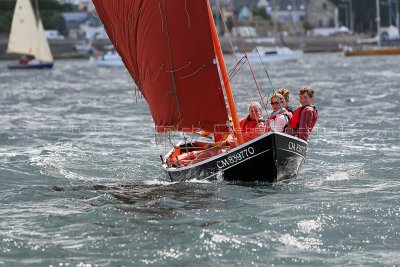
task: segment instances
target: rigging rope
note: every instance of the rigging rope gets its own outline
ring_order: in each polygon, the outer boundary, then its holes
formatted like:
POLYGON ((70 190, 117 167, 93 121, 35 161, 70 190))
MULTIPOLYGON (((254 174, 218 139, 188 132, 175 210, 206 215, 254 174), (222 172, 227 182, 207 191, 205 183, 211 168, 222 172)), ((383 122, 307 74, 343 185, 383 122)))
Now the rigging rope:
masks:
MULTIPOLYGON (((234 17, 232 16, 233 27, 235 27, 238 38, 239 39, 241 48, 244 54, 244 57, 240 59, 240 60, 235 67, 236 68, 240 61, 245 58, 248 63, 249 69, 252 75, 260 98, 263 106, 268 115, 268 113, 266 105, 264 101, 265 97, 269 98, 271 92, 271 95, 276 94, 270 77, 265 64, 259 52, 253 35, 250 30, 248 23, 245 20, 245 24, 250 35, 253 44, 263 67, 263 69, 268 79, 269 84, 271 88, 264 96, 262 94, 256 78, 251 64, 248 58, 246 50, 243 43, 243 40, 238 32, 238 29, 236 25, 234 17)), ((222 20, 224 25, 225 30, 232 48, 236 61, 238 61, 237 57, 236 52, 233 46, 231 37, 228 30, 226 25, 225 20, 222 20)), ((220 5, 219 0, 215 0, 219 9, 221 15, 222 17, 222 11, 220 5)), ((226 0, 226 6, 230 13, 233 11, 228 7, 230 6, 228 0, 226 0)), ((248 96, 250 102, 251 101, 248 93, 246 90, 248 96)), ((280 101, 281 100, 277 99, 281 107, 280 101)), ((243 80, 243 75, 241 71, 242 78, 243 80)), ((233 74, 235 74, 239 71, 237 71, 233 74)))
MULTIPOLYGON (((248 59, 246 50, 244 46, 243 41, 238 33, 238 31, 234 18, 232 17, 233 24, 236 30, 236 34, 239 36, 240 44, 242 50, 244 54, 244 57, 248 63, 249 69, 251 73, 261 101, 263 107, 267 113, 268 114, 267 106, 266 105, 264 101, 264 98, 261 92, 260 87, 255 76, 255 74, 251 64, 250 63, 248 59)), ((223 20, 223 22, 224 28, 226 32, 236 60, 237 62, 238 60, 233 44, 232 39, 227 28, 225 20, 223 20)), ((267 71, 265 66, 263 62, 261 61, 262 63, 272 89, 273 91, 272 82, 267 71)), ((216 0, 217 5, 220 13, 222 17, 222 12, 219 0, 216 0)), ((229 7, 229 4, 227 0, 226 5, 229 11, 232 13, 232 11, 229 7)), ((247 94, 250 102, 251 102, 248 92, 246 91, 247 94)), ((241 73, 242 79, 244 79, 242 71, 241 73)), ((250 32, 247 23, 246 24, 249 32, 250 32)), ((255 44, 254 38, 253 40, 252 38, 253 44, 255 44)), ((246 89, 247 91, 247 86, 246 89)))
MULTIPOLYGON (((227 28, 227 26, 224 19, 223 21, 224 29, 228 37, 232 50, 234 54, 235 59, 237 63, 236 65, 238 65, 240 61, 238 61, 235 50, 233 46, 232 39, 230 38, 230 34, 227 28)), ((251 102, 251 98, 249 92, 247 83, 242 71, 239 69, 241 76, 242 80, 249 102, 251 102)), ((219 0, 216 0, 217 5, 222 18, 222 11, 220 5, 219 0)))

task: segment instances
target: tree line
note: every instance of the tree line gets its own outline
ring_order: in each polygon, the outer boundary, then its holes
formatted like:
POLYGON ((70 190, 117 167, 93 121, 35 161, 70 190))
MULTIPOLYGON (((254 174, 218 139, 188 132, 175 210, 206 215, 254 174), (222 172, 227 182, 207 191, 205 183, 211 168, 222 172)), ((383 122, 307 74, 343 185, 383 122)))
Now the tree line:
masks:
MULTIPOLYGON (((339 12, 339 20, 343 26, 346 21, 346 11, 347 13, 347 21, 349 22, 350 7, 350 3, 352 4, 351 8, 353 11, 354 27, 353 31, 360 33, 376 32, 376 0, 329 0, 338 6, 339 12)), ((390 25, 397 25, 396 20, 396 15, 399 11, 399 7, 396 0, 380 0, 380 12, 381 26, 386 27, 390 25)), ((398 1, 400 5, 400 0, 398 1)))
MULTIPOLYGON (((62 11, 63 12, 74 10, 72 6, 66 6, 62 5, 56 0, 38 0, 39 8, 39 12, 45 29, 54 29, 58 30, 62 33, 66 34, 66 26, 65 21, 62 15, 62 11)), ((16 3, 16 0, 0 0, 0 33, 9 33, 11 26, 12 19, 16 3)), ((33 8, 35 8, 35 1, 31 0, 33 8)))
MULTIPOLYGON (((372 32, 376 31, 376 25, 375 21, 376 17, 376 0, 329 0, 339 8, 339 20, 343 26, 346 21, 349 22, 350 3, 352 4, 354 29, 351 29, 355 32, 362 33, 372 32)), ((75 7, 68 5, 62 5, 56 0, 38 0, 40 13, 45 29, 55 29, 60 31, 61 33, 66 34, 67 32, 65 21, 61 12, 74 11, 75 7)), ((7 33, 10 31, 12 18, 16 2, 16 0, 0 0, 0 33, 7 33)), ((381 25, 383 26, 396 25, 396 11, 399 7, 396 0, 380 0, 381 25)), ((31 0, 33 6, 35 6, 35 1, 31 0)), ((264 17, 264 19, 269 19, 269 17, 264 17)), ((260 12, 266 16, 265 13, 260 12)))

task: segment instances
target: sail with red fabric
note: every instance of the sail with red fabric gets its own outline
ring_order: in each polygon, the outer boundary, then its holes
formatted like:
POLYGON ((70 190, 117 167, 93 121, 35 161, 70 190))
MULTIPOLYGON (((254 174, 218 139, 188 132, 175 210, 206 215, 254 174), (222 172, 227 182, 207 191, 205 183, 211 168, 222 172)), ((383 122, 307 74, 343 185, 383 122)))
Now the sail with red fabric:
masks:
POLYGON ((197 127, 207 131, 214 131, 214 125, 225 125, 228 119, 224 96, 218 72, 208 18, 206 1, 162 1, 146 0, 140 1, 103 0, 94 2, 99 15, 110 38, 139 89, 148 103, 158 131, 176 130, 183 131, 191 131, 197 127))
POLYGON ((206 141, 191 140, 187 138, 177 144, 162 160, 162 167, 169 178, 174 181, 190 179, 215 179, 219 173, 227 180, 252 181, 265 181, 272 182, 278 179, 286 179, 296 175, 305 158, 307 143, 285 134, 270 132, 244 144, 225 64, 215 27, 211 10, 208 0, 93 0, 98 14, 110 39, 132 77, 149 106, 157 132, 175 131, 195 133, 200 131, 214 133, 218 132, 227 133, 234 137, 237 143, 235 148, 226 147, 224 142, 210 150, 211 143, 206 141), (300 153, 291 153, 289 142, 303 147, 300 153), (228 103, 233 126, 229 126, 228 112, 226 103, 228 103), (278 152, 280 145, 286 148, 278 152), (291 166, 285 166, 290 160, 291 166))

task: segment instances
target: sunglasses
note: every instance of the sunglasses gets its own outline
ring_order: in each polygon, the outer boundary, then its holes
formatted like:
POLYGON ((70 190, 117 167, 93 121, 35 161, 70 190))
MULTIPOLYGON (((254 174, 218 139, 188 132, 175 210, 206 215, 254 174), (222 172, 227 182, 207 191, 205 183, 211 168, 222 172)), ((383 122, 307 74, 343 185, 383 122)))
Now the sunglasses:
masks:
POLYGON ((279 102, 272 102, 269 104, 274 105, 279 104, 279 102))

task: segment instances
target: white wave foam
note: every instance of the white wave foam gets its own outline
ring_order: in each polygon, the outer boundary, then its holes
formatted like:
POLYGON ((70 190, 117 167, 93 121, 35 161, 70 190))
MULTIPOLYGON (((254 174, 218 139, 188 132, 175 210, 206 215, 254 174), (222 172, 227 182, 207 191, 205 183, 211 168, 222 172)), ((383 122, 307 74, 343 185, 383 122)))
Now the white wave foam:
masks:
POLYGON ((149 185, 169 185, 176 184, 179 182, 160 181, 162 180, 153 179, 153 180, 144 181, 144 184, 149 185))
POLYGON ((207 184, 211 184, 211 182, 207 180, 199 180, 195 178, 187 181, 185 182, 192 183, 207 184))
POLYGON ((285 234, 278 238, 279 241, 285 245, 293 247, 296 247, 303 250, 317 249, 320 247, 319 246, 323 245, 322 241, 316 238, 302 237, 297 238, 289 234, 285 234))
POLYGON ((349 174, 345 172, 339 171, 340 172, 336 172, 331 174, 327 177, 324 179, 327 181, 336 181, 349 180, 349 174))
POLYGON ((297 223, 297 225, 300 231, 304 233, 309 233, 312 231, 317 231, 322 229, 323 223, 320 219, 316 219, 318 220, 304 220, 297 223))

